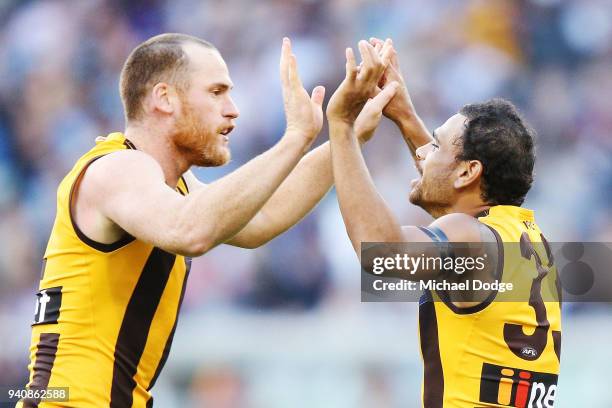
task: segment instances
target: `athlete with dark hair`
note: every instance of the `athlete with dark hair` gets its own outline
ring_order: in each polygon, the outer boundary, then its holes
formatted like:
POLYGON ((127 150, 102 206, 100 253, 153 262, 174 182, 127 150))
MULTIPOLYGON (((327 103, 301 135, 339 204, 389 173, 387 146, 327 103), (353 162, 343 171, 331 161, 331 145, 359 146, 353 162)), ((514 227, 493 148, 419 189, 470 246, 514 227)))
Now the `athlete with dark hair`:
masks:
MULTIPOLYGON (((429 290, 421 299, 419 320, 421 345, 424 362, 423 402, 425 408, 492 406, 553 407, 559 368, 561 333, 560 302, 547 301, 555 296, 545 292, 554 287, 556 276, 546 242, 535 221, 533 211, 520 207, 532 183, 534 163, 534 134, 510 102, 500 99, 465 106, 430 135, 416 113, 400 72, 395 50, 391 50, 390 63, 379 84, 382 90, 375 98, 376 89, 362 86, 359 81, 359 69, 351 51, 347 50, 346 78, 333 95, 327 108, 335 183, 340 207, 349 237, 366 270, 370 267, 371 255, 362 252, 362 243, 426 243, 421 245, 405 245, 406 255, 419 257, 425 245, 439 253, 457 243, 479 243, 494 242, 499 263, 494 272, 501 281, 528 281, 528 292, 523 302, 494 302, 497 292, 491 289, 479 300, 457 298, 444 291, 429 290), (421 207, 436 219, 428 226, 401 226, 375 188, 359 148, 358 138, 369 137, 377 126, 383 113, 397 124, 413 154, 420 177, 412 181, 411 202, 421 207), (521 254, 504 257, 504 243, 520 242, 521 254)), ((396 273, 406 279, 432 279, 457 276, 455 272, 431 268, 412 275, 396 273)), ((367 58, 378 60, 383 41, 370 39, 374 46, 367 58)))

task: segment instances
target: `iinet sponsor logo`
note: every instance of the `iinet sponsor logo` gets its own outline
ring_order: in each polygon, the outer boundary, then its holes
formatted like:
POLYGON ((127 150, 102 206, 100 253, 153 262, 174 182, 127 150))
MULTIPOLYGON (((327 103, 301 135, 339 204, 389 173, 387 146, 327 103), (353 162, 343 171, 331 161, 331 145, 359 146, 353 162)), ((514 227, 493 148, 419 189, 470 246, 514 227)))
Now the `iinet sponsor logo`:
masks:
POLYGON ((557 386, 557 382, 558 376, 554 374, 536 372, 513 368, 503 367, 495 365, 484 363, 482 371, 480 390, 480 402, 489 403, 518 408, 553 408, 557 386))

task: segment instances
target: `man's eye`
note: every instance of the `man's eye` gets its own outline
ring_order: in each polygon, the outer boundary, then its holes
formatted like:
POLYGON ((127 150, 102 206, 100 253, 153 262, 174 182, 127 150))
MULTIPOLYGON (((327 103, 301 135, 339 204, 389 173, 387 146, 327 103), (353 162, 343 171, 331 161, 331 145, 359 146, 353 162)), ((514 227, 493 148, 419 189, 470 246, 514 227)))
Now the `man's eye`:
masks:
POLYGON ((436 150, 439 149, 439 145, 438 145, 434 143, 431 144, 434 150, 435 148, 436 150))
POLYGON ((217 95, 215 96, 221 95, 222 91, 218 89, 216 89, 211 92, 215 95, 217 95))

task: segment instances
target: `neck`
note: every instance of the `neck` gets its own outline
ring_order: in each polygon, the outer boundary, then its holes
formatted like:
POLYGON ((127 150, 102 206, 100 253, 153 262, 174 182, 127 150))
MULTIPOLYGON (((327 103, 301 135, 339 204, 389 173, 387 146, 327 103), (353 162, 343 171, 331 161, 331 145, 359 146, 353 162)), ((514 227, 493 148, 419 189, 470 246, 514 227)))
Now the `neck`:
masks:
POLYGON ((479 192, 458 195, 454 202, 447 206, 441 206, 429 209, 428 212, 436 219, 448 214, 457 213, 463 213, 474 217, 480 213, 490 208, 492 205, 484 202, 480 196, 480 190, 479 192))
POLYGON ((133 143, 137 149, 148 154, 156 160, 160 165, 164 174, 166 184, 173 188, 177 185, 179 178, 191 167, 189 161, 182 155, 173 142, 169 134, 156 130, 157 126, 148 126, 142 123, 129 123, 124 132, 125 137, 133 143))

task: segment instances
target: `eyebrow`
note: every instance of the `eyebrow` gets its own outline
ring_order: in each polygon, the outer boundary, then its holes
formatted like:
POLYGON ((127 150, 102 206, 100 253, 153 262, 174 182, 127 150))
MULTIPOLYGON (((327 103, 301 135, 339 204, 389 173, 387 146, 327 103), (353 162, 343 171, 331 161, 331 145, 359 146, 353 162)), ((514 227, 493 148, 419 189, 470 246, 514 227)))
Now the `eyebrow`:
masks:
POLYGON ((219 88, 222 90, 226 90, 231 89, 233 88, 233 84, 224 83, 222 82, 217 82, 219 83, 214 83, 209 86, 210 89, 215 88, 219 88))

